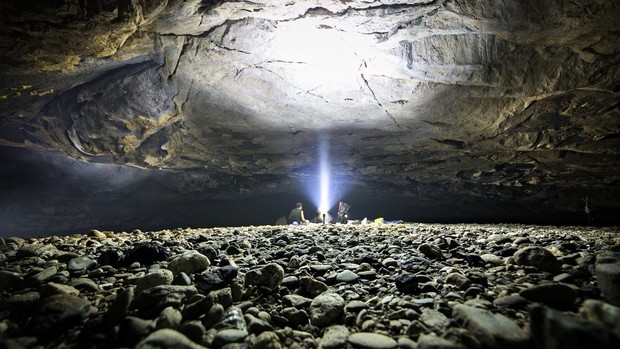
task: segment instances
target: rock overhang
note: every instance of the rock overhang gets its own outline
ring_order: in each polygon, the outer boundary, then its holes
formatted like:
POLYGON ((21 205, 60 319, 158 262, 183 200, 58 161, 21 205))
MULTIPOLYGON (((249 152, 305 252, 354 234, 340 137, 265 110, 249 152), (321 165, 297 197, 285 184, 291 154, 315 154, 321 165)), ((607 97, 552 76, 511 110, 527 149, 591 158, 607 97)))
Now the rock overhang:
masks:
POLYGON ((587 4, 456 1, 249 1, 173 1, 103 2, 99 8, 84 8, 71 0, 52 5, 22 8, 15 2, 5 3, 3 43, 13 35, 15 47, 4 53, 2 144, 11 147, 54 149, 81 161, 137 167, 170 175, 176 182, 171 191, 223 198, 305 191, 318 177, 318 141, 327 137, 334 185, 341 194, 354 191, 371 192, 397 197, 406 205, 423 202, 491 203, 481 211, 511 203, 536 211, 583 213, 585 197, 607 212, 617 210, 618 154, 618 49, 617 6, 610 1, 587 4), (25 43, 31 41, 39 44, 37 51, 25 43))

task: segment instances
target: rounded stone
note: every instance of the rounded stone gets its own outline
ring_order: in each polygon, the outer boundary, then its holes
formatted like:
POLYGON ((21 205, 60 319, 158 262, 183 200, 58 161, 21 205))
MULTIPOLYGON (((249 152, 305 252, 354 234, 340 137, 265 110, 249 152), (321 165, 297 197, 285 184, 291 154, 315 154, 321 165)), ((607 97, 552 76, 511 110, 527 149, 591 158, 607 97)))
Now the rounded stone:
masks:
POLYGON ((145 349, 164 348, 187 349, 206 349, 206 348, 192 341, 186 336, 176 330, 168 329, 160 329, 150 334, 134 347, 134 349, 145 349))
POLYGON ((210 265, 210 260, 204 255, 196 251, 191 250, 176 256, 172 257, 168 264, 168 269, 172 271, 174 275, 183 272, 189 275, 206 270, 210 265))
POLYGON ((278 336, 275 332, 269 331, 265 331, 258 335, 254 344, 252 348, 255 349, 283 349, 283 347, 278 336))
POLYGON ((311 323, 316 326, 326 326, 331 324, 338 320, 343 313, 345 304, 344 299, 339 295, 335 293, 323 293, 312 300, 309 309, 311 323))
POLYGON ((348 338, 348 342, 352 345, 357 348, 372 349, 390 349, 397 348, 398 342, 392 338, 382 334, 376 333, 362 332, 350 334, 348 338))
POLYGON ((279 264, 271 263, 261 268, 252 270, 248 272, 245 276, 245 286, 265 286, 271 290, 275 290, 278 286, 279 287, 284 277, 284 270, 279 264))
POLYGON ((238 343, 243 342, 248 333, 247 331, 238 329, 223 329, 218 331, 214 338, 213 342, 213 346, 218 348, 230 343, 238 343))
POLYGON ((537 246, 527 246, 515 252, 513 256, 514 260, 518 265, 527 266, 532 266, 537 268, 540 270, 555 273, 559 272, 561 268, 561 264, 553 254, 547 249, 537 246))
POLYGON ((166 269, 160 269, 153 272, 147 274, 138 280, 136 286, 136 293, 139 293, 146 289, 157 286, 162 285, 170 285, 174 278, 173 274, 170 270, 166 269))
POLYGON ((357 281, 360 277, 355 273, 349 270, 345 270, 341 272, 340 272, 336 275, 336 279, 338 282, 342 282, 351 283, 357 281))

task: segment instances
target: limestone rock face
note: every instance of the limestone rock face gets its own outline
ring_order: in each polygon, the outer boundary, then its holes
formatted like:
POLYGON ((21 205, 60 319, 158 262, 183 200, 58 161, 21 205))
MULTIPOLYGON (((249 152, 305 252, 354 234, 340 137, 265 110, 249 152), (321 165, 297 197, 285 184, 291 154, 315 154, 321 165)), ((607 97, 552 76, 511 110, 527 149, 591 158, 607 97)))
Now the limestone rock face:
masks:
MULTIPOLYGON (((300 192, 318 180, 320 158, 329 158, 334 196, 382 194, 395 199, 406 219, 462 219, 466 217, 517 219, 527 217, 602 222, 619 210, 620 58, 617 1, 475 1, 421 0, 205 1, 198 0, 10 1, 0 3, 0 140, 2 164, 32 156, 46 181, 70 187, 76 181, 53 173, 74 167, 86 172, 113 171, 117 177, 147 180, 154 196, 171 205, 189 197, 233 200, 300 192)), ((87 176, 78 178, 82 190, 111 187, 101 201, 120 200, 117 190, 131 195, 125 181, 87 176)), ((75 216, 84 221, 91 215, 59 209, 71 199, 63 197, 51 205, 54 217, 75 216)), ((2 176, 13 179, 21 169, 3 166, 2 176)), ((6 212, 20 212, 24 207, 11 203, 6 212)), ((57 230, 72 228, 57 222, 57 230)), ((10 187, 1 193, 14 195, 10 187)))

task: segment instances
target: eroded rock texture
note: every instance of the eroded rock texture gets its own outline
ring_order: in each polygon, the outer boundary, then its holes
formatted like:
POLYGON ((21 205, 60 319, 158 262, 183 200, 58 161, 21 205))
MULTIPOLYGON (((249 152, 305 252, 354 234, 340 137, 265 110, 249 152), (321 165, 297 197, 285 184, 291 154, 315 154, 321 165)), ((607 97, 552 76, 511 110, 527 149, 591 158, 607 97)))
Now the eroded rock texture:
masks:
MULTIPOLYGON (((53 1, 4 1, 1 5, 0 58, 2 65, 0 143, 5 154, 16 148, 32 149, 48 159, 51 148, 72 159, 109 166, 131 177, 134 170, 153 181, 153 195, 168 203, 192 197, 236 199, 301 191, 316 180, 321 149, 330 157, 334 200, 386 195, 408 210, 407 219, 487 217, 568 219, 588 224, 588 217, 602 223, 619 211, 619 157, 620 5, 615 1, 496 1, 398 0, 304 1, 57 0, 53 1)), ((83 181, 81 188, 101 188, 101 182, 83 181)), ((5 212, 19 210, 9 203, 5 212)), ((58 160, 46 160, 56 167, 58 160)))

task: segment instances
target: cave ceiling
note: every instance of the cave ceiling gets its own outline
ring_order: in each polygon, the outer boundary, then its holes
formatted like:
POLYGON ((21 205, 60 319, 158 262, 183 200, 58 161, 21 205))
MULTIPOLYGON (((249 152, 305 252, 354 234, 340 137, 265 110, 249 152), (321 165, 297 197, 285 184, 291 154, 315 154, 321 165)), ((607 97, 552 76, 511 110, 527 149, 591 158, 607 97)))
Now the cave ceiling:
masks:
POLYGON ((269 1, 146 0, 44 0, 0 2, 0 62, 2 66, 0 93, 0 144, 5 149, 25 148, 44 154, 53 150, 75 160, 167 173, 173 180, 164 182, 169 192, 202 194, 225 198, 292 191, 316 180, 321 156, 328 160, 333 187, 384 193, 417 202, 461 198, 468 202, 514 202, 536 210, 583 211, 585 196, 606 211, 619 211, 620 147, 620 4, 614 0, 539 1, 357 0, 269 1))

